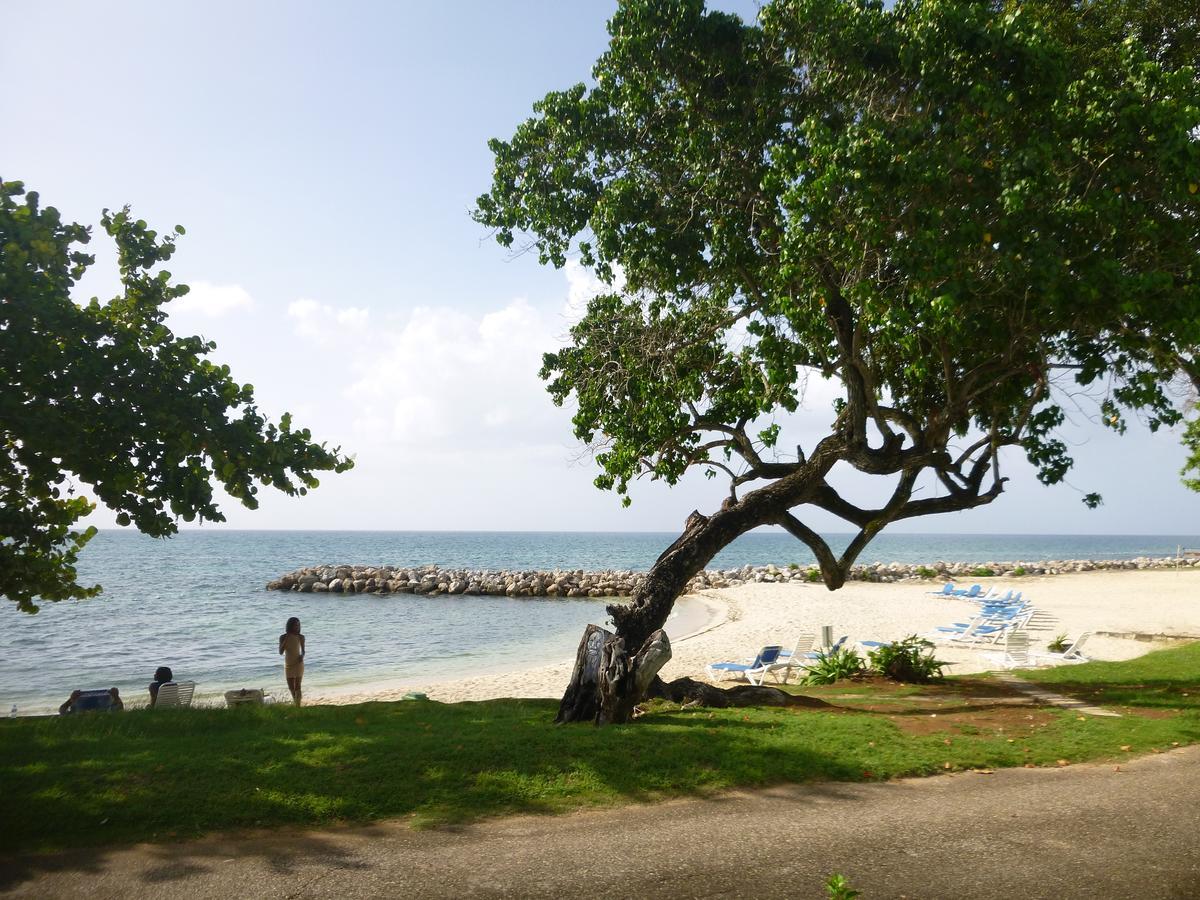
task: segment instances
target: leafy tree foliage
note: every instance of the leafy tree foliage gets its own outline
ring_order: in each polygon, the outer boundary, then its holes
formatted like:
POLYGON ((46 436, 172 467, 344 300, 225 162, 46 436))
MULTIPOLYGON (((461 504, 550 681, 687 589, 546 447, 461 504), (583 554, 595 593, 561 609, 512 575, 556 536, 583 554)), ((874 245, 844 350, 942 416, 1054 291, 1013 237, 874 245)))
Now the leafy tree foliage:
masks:
POLYGON ((694 515, 681 539, 663 554, 633 606, 611 612, 632 648, 665 619, 666 598, 729 540, 757 525, 779 523, 811 547, 832 590, 872 537, 893 520, 984 505, 1002 492, 1001 449, 1020 448, 1047 485, 1062 481, 1073 461, 1057 430, 1081 392, 1094 398, 1105 426, 1121 431, 1134 413, 1156 428, 1181 421, 1171 379, 1200 376, 1200 195, 1200 103, 1195 72, 1175 57, 1115 31, 1113 19, 1060 17, 978 0, 901 0, 890 10, 874 0, 772 0, 754 24, 704 8, 702 0, 624 0, 610 24, 611 46, 593 68, 594 84, 549 93, 509 140, 494 140, 495 180, 475 212, 506 248, 524 244, 558 267, 573 253, 605 279, 623 272, 624 286, 596 298, 572 332, 572 344, 546 357, 543 373, 555 402, 576 402, 575 433, 597 449, 601 486, 624 493, 635 476, 675 481, 694 466, 729 475, 730 498, 712 517, 694 515), (823 439, 792 454, 777 446, 780 420, 800 406, 808 379, 833 379, 843 390, 823 439), (837 493, 829 472, 839 462, 888 480, 891 498, 876 508, 856 505, 837 493), (835 513, 858 530, 840 558, 791 511, 806 505, 835 513), (1098 62, 1084 51, 1102 40, 1109 49, 1098 62), (939 488, 935 495, 916 490, 922 473, 939 488))
POLYGON ((227 367, 204 358, 216 345, 199 337, 177 337, 167 328, 165 304, 187 292, 187 286, 172 284, 169 271, 153 269, 173 255, 175 235, 161 236, 125 210, 103 213, 102 225, 117 247, 123 293, 104 305, 94 298, 84 307, 73 302, 69 292, 95 259, 81 248, 90 241, 90 229, 67 222, 19 182, 0 183, 0 507, 0 592, 26 611, 37 611, 36 601, 88 597, 100 590, 78 584, 75 567, 79 551, 96 531, 73 527, 94 505, 75 491, 76 480, 117 513, 117 522, 161 538, 177 531, 177 520, 223 521, 213 497, 214 482, 249 507, 256 508, 259 483, 298 495, 318 485, 315 471, 345 471, 353 464, 337 450, 312 443, 308 430, 294 428, 287 414, 276 425, 264 419, 255 406, 252 385, 236 383, 227 367))

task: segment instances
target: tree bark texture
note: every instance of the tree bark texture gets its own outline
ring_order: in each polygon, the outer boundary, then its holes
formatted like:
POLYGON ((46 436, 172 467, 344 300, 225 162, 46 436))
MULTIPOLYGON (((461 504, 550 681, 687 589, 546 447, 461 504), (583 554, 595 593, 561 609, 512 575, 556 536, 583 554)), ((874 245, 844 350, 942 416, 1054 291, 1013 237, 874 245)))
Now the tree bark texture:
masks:
POLYGON ((646 693, 661 667, 671 658, 670 642, 664 631, 658 629, 646 639, 635 655, 627 653, 624 639, 596 625, 588 625, 580 643, 570 683, 561 701, 556 723, 592 721, 596 725, 627 722, 632 719, 634 706, 646 693))

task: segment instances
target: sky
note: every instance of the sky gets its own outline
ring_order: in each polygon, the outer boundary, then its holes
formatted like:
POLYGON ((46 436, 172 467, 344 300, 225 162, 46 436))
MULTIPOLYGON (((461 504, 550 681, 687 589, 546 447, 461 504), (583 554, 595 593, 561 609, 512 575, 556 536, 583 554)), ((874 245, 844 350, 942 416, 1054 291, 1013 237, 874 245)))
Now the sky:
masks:
MULTIPOLYGON (((691 510, 715 510, 725 491, 719 483, 694 476, 675 487, 638 482, 631 508, 591 485, 598 469, 572 436, 569 410, 554 407, 536 375, 542 353, 561 345, 574 316, 599 285, 575 262, 560 270, 540 267, 533 255, 511 256, 469 217, 475 198, 491 184, 490 137, 508 137, 544 93, 583 81, 608 42, 604 26, 616 3, 597 0, 415 3, 211 2, 191 4, 0 1, 6 36, 0 56, 0 178, 23 181, 73 221, 96 225, 102 209, 127 205, 161 231, 181 223, 187 230, 168 269, 193 292, 171 304, 170 327, 217 341, 214 357, 255 388, 261 409, 274 417, 287 410, 317 438, 355 455, 356 467, 301 499, 263 490, 257 511, 224 502, 228 528, 677 531, 691 510)), ((1178 475, 1184 456, 1175 433, 1152 434, 1136 424, 1123 439, 1103 429, 1082 408, 1066 432, 1079 462, 1067 485, 1042 487, 1019 457, 1007 456, 1008 491, 990 507, 893 525, 898 532, 1190 534, 1200 530, 1200 496, 1183 490, 1178 475), (1093 489, 1105 494, 1105 506, 1089 512, 1080 497, 1093 489)), ((802 415, 783 424, 785 446, 814 443, 828 419, 829 385, 813 385, 802 415)), ((113 247, 98 234, 89 248, 99 257, 78 298, 117 292, 113 247)), ((878 499, 878 488, 851 474, 845 484, 854 498, 878 499)), ((850 530, 825 513, 806 517, 822 531, 850 530)), ((722 1, 715 6, 753 17, 754 3, 722 1)), ((107 526, 113 515, 101 509, 91 520, 107 526)))

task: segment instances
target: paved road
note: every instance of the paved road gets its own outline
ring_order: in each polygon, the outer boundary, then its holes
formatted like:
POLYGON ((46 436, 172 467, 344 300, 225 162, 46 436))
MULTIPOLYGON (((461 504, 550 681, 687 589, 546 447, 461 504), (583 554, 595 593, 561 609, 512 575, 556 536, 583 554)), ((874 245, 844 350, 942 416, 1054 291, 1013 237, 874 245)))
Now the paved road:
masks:
POLYGON ((416 832, 401 823, 317 832, 281 832, 0 861, 0 893, 18 897, 153 898, 563 897, 823 898, 822 880, 831 872, 844 872, 866 900, 881 898, 1031 898, 1104 900, 1200 897, 1200 746, 1121 764, 1075 766, 1054 770, 1009 770, 880 784, 796 786, 555 818, 520 817, 461 828, 416 832))

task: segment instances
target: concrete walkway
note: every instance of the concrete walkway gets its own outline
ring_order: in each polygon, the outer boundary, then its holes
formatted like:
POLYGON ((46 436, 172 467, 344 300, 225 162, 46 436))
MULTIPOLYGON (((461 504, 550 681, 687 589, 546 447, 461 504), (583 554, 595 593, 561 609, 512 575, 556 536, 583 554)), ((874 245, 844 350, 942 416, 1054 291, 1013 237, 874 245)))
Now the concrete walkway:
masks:
POLYGON ((279 832, 0 861, 0 892, 7 896, 69 898, 197 898, 524 897, 821 898, 826 875, 843 872, 866 900, 881 898, 1023 898, 1108 900, 1200 897, 1200 746, 1121 763, 975 773, 881 784, 823 784, 789 787, 553 818, 519 817, 460 828, 415 832, 402 823, 312 832, 279 832))

